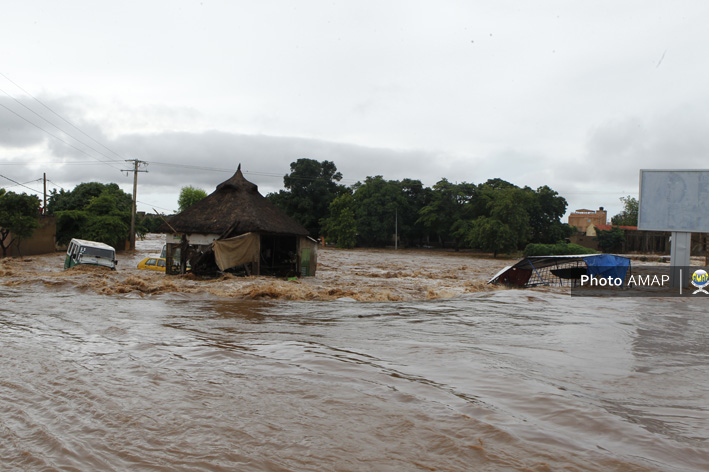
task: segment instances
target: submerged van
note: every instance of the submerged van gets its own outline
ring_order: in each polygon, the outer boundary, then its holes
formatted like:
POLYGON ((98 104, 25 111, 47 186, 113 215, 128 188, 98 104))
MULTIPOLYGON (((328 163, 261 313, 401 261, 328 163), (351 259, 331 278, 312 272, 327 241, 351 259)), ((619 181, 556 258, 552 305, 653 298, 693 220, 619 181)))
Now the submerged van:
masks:
POLYGON ((114 248, 106 244, 98 242, 78 239, 72 239, 68 247, 64 265, 64 269, 66 269, 82 264, 103 266, 115 271, 117 263, 114 248))

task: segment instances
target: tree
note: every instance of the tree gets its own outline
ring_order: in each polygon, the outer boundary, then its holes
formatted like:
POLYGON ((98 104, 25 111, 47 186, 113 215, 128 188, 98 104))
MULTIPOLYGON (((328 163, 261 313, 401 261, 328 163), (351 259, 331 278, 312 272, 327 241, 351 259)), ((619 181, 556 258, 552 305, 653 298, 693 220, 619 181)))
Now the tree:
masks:
POLYGON ((113 183, 105 184, 97 182, 89 182, 77 185, 73 190, 69 191, 62 190, 58 193, 54 189, 48 199, 47 210, 48 214, 54 214, 60 211, 69 210, 82 209, 86 207, 92 199, 97 197, 106 191, 113 195, 117 198, 122 199, 119 203, 122 210, 126 210, 130 212, 132 207, 132 197, 124 193, 117 184, 113 183))
POLYGON ((624 226, 637 226, 638 222, 639 204, 638 200, 630 196, 625 197, 620 197, 620 199, 624 205, 624 210, 611 218, 611 222, 613 225, 624 226))
POLYGON ((181 212, 185 210, 199 201, 207 197, 207 193, 202 189, 194 187, 190 185, 191 186, 182 187, 178 200, 179 210, 181 212))
POLYGON ((403 197, 404 206, 397 208, 398 218, 398 232, 401 244, 405 246, 426 244, 427 231, 423 224, 419 222, 419 213, 430 201, 432 197, 432 190, 424 186, 421 181, 407 178, 399 182, 400 191, 403 197))
POLYGON ((499 253, 515 250, 528 242, 531 231, 529 223, 529 217, 524 205, 525 190, 513 187, 496 190, 496 198, 489 203, 490 217, 479 217, 480 223, 475 226, 472 234, 475 245, 481 249, 493 252, 494 258, 499 253))
POLYGON ((556 192, 546 185, 538 188, 535 192, 525 186, 525 190, 532 193, 531 197, 528 201, 527 208, 531 230, 531 243, 554 244, 564 240, 573 234, 574 228, 560 221, 566 211, 567 205, 567 201, 556 192))
POLYGON ((405 208, 407 204, 405 197, 402 191, 400 181, 387 181, 382 176, 366 177, 365 182, 356 184, 354 194, 356 224, 359 237, 363 244, 367 246, 385 246, 392 243, 396 228, 395 223, 398 217, 398 208, 405 208))
POLYGON ((530 194, 529 189, 521 189, 513 185, 491 186, 483 184, 479 190, 477 205, 477 212, 486 212, 469 222, 460 222, 456 224, 457 233, 468 245, 487 251, 491 251, 496 258, 498 253, 515 250, 526 244, 529 240, 531 232, 527 210, 528 202, 534 196, 530 194), (486 202, 485 209, 480 207, 480 202, 486 202))
POLYGON ((334 199, 330 205, 329 210, 330 216, 324 219, 321 223, 322 230, 328 239, 334 239, 337 247, 342 248, 351 248, 355 246, 357 232, 354 208, 355 204, 353 197, 350 193, 344 193, 334 199))
POLYGON ((599 248, 602 252, 607 253, 621 251, 625 241, 624 229, 617 227, 613 227, 609 230, 601 230, 597 232, 596 240, 597 240, 599 248))
POLYGON ((319 235, 321 231, 320 222, 327 217, 330 203, 339 195, 345 192, 347 188, 337 183, 343 178, 334 163, 326 160, 321 162, 312 159, 302 158, 290 164, 290 173, 284 176, 283 180, 285 189, 278 192, 267 195, 269 200, 301 224, 313 235, 319 235))
POLYGON ((472 218, 472 208, 469 203, 475 198, 476 190, 475 185, 467 183, 455 184, 443 178, 433 186, 429 201, 420 209, 417 223, 422 225, 427 230, 438 237, 439 243, 443 246, 450 237, 455 238, 456 249, 460 242, 459 221, 472 218))
POLYGON ((508 225, 496 218, 482 216, 473 221, 468 234, 468 240, 470 244, 483 250, 493 252, 494 258, 499 253, 514 250, 517 246, 518 239, 513 229, 508 225))
POLYGON ((71 191, 52 192, 48 204, 48 211, 57 216, 57 243, 66 244, 73 238, 79 238, 103 242, 117 248, 121 248, 130 235, 130 217, 132 209, 132 197, 124 192, 114 183, 106 184, 93 182, 79 184, 71 191))
POLYGON ((159 228, 165 222, 159 215, 146 213, 144 216, 137 218, 136 223, 136 233, 141 237, 148 233, 155 233, 159 232, 159 228))
POLYGON ((17 245, 18 251, 21 240, 31 237, 35 230, 39 225, 38 217, 39 215, 40 201, 36 196, 2 191, 0 194, 0 245, 3 257, 7 257, 7 251, 13 242, 17 245), (14 237, 8 240, 10 234, 14 237))

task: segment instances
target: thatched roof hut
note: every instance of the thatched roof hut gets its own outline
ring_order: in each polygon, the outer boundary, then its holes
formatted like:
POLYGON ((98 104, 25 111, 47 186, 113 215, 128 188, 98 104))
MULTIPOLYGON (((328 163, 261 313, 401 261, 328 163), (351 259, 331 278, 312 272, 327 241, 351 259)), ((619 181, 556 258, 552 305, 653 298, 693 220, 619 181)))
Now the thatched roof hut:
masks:
POLYGON ((298 275, 314 275, 316 263, 316 243, 308 237, 307 230, 260 194, 256 185, 245 179, 239 165, 235 174, 229 179, 219 184, 213 193, 170 219, 161 229, 167 233, 174 233, 167 238, 168 273, 184 273, 189 265, 195 273, 238 268, 247 274, 298 275))
POLYGON ((182 233, 218 234, 223 238, 229 237, 250 232, 307 236, 308 232, 304 227, 287 215, 259 193, 257 185, 245 179, 239 165, 235 174, 229 179, 218 185, 213 193, 170 219, 169 224, 175 232, 182 233))

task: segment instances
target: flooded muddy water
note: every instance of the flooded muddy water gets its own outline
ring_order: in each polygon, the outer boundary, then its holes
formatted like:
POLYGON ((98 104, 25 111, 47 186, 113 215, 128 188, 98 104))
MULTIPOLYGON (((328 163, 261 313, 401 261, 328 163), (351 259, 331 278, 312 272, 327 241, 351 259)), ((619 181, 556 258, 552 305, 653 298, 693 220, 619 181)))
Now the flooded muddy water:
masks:
POLYGON ((0 262, 0 468, 4 471, 134 470, 147 471, 411 471, 700 471, 709 469, 709 302, 702 299, 585 299, 550 290, 506 290, 483 285, 504 263, 459 254, 380 251, 320 251, 318 277, 292 282, 262 278, 197 280, 188 276, 175 278, 133 269, 142 256, 160 249, 160 239, 141 241, 136 255, 119 255, 119 271, 62 271, 60 254, 0 262))

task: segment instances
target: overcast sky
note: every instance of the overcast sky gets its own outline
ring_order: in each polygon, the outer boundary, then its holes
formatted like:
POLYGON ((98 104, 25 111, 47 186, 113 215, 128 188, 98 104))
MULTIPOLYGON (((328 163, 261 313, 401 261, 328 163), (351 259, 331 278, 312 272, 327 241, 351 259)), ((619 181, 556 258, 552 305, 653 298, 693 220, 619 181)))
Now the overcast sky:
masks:
POLYGON ((441 179, 479 183, 494 177, 535 188, 547 184, 567 199, 570 209, 607 207, 611 216, 621 210, 620 196, 637 195, 640 168, 705 168, 709 150, 709 2, 701 1, 388 1, 120 1, 22 1, 3 6, 0 25, 0 185, 14 192, 42 190, 41 175, 46 172, 50 187, 70 189, 84 181, 115 182, 132 193, 132 178, 126 158, 149 162, 139 175, 138 210, 175 211, 181 186, 193 185, 209 192, 233 174, 238 163, 263 194, 280 189, 290 163, 300 158, 334 161, 346 185, 376 174, 388 179, 414 178, 430 187, 441 179))

